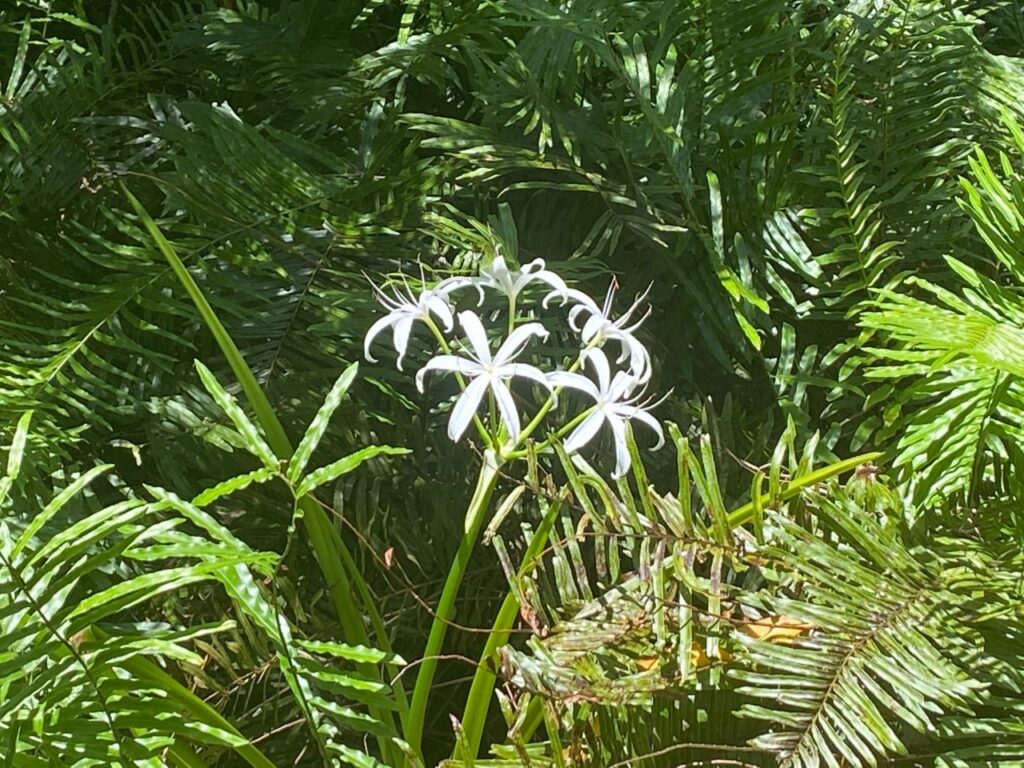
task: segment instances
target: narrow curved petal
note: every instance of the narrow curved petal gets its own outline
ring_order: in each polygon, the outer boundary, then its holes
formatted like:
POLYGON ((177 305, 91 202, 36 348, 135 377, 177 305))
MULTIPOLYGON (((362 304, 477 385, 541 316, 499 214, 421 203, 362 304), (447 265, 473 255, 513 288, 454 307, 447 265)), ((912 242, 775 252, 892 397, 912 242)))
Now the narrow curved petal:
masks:
POLYGON ((408 343, 414 320, 413 316, 405 315, 397 319, 394 324, 393 343, 398 354, 397 363, 398 370, 402 370, 402 362, 407 349, 408 343))
POLYGON ((496 287, 495 282, 488 278, 482 276, 479 276, 471 278, 473 287, 477 290, 478 296, 478 306, 482 305, 485 299, 485 295, 484 288, 491 288, 496 287))
POLYGON ((509 296, 514 296, 514 286, 512 274, 508 268, 503 256, 497 256, 488 267, 481 269, 480 274, 488 283, 497 288, 509 296))
POLYGON ((508 275, 509 271, 505 258, 498 254, 493 260, 490 265, 482 269, 481 270, 481 274, 497 278, 503 275, 508 275))
POLYGON ((442 280, 433 289, 434 293, 439 296, 445 296, 450 293, 461 288, 475 286, 475 282, 473 278, 465 276, 453 276, 442 280))
POLYGON ((596 401, 600 399, 601 395, 596 385, 589 379, 582 375, 565 371, 557 371, 551 373, 547 376, 549 384, 553 388, 571 388, 584 392, 596 401))
POLYGON ((584 324, 580 334, 584 342, 589 343, 596 339, 600 336, 604 338, 608 338, 603 332, 605 328, 609 326, 608 321, 601 315, 594 314, 590 316, 584 324))
POLYGON ((656 450, 660 448, 664 445, 664 436, 662 428, 659 422, 652 416, 641 408, 634 406, 628 406, 616 410, 618 413, 626 419, 639 421, 654 431, 658 439, 658 443, 650 450, 656 450))
POLYGON ((631 354, 629 346, 628 340, 623 338, 618 334, 615 334, 620 345, 620 352, 616 360, 616 364, 620 365, 625 361, 630 358, 631 354))
POLYGON ((371 362, 378 362, 370 353, 370 346, 374 339, 378 335, 386 328, 391 326, 394 318, 390 315, 377 320, 370 328, 365 336, 364 345, 364 355, 367 360, 371 362))
POLYGON ((521 426, 519 417, 512 394, 503 381, 496 377, 491 379, 491 389, 494 394, 498 409, 510 440, 514 445, 518 440, 521 426))
POLYGON ((517 356, 530 338, 535 336, 545 338, 550 334, 542 324, 535 322, 530 322, 515 328, 508 336, 499 349, 494 358, 494 365, 499 366, 507 364, 517 356))
POLYGON ((628 348, 629 354, 631 372, 638 380, 646 382, 650 378, 651 372, 651 364, 650 355, 645 346, 634 337, 627 334, 622 338, 622 342, 625 348, 628 348))
MULTIPOLYGON (((552 299, 557 298, 561 299, 560 305, 564 305, 568 300, 568 296, 566 292, 554 290, 547 293, 542 300, 541 304, 544 309, 547 309, 552 299)), ((573 310, 577 309, 575 306, 573 310)))
POLYGON ((454 325, 454 321, 451 307, 447 300, 438 295, 430 295, 424 303, 425 310, 431 312, 439 318, 442 322, 446 331, 451 331, 454 325))
POLYGON ((473 350, 474 355, 481 364, 487 365, 491 363, 492 358, 487 338, 486 332, 480 319, 475 313, 468 311, 459 312, 459 321, 473 350))
POLYGON ((598 388, 602 394, 602 396, 606 396, 609 392, 612 381, 609 362, 604 351, 598 348, 593 348, 582 351, 581 356, 585 362, 589 362, 593 368, 597 376, 598 382, 598 388))
POLYGON ((471 382, 456 401, 453 407, 448 426, 448 436, 453 442, 457 442, 462 436, 478 409, 488 384, 488 378, 481 376, 471 382))
POLYGON ((452 355, 439 355, 429 360, 416 374, 416 386, 419 391, 423 392, 423 382, 426 372, 431 371, 457 372, 471 376, 477 376, 481 371, 480 365, 474 361, 452 355))
POLYGON ((636 377, 631 374, 624 371, 617 371, 614 375, 610 385, 605 392, 605 396, 607 400, 619 403, 626 400, 631 399, 634 393, 643 383, 636 377))
POLYGON ((588 415, 582 421, 569 436, 564 443, 564 447, 567 453, 573 454, 592 440, 600 429, 606 418, 604 413, 600 409, 594 408, 592 412, 588 415))
POLYGON ((533 278, 547 284, 552 288, 554 293, 567 296, 569 290, 564 280, 554 272, 547 270, 542 270, 532 275, 533 278))
POLYGON ((535 366, 521 363, 511 363, 499 367, 495 372, 500 378, 513 377, 526 378, 534 381, 550 391, 552 390, 552 385, 547 375, 535 366))
POLYGON ((514 279, 510 281, 510 287, 508 292, 511 298, 515 298, 529 283, 534 281, 538 276, 527 272, 523 272, 518 274, 514 279))
POLYGON ((631 459, 628 447, 625 425, 624 421, 609 414, 608 421, 612 431, 614 442, 616 458, 616 467, 612 477, 619 478, 623 476, 629 471, 631 464, 631 459))
MULTIPOLYGON (((582 292, 575 289, 567 289, 565 293, 566 299, 576 303, 571 309, 568 317, 570 326, 579 333, 580 329, 577 323, 577 319, 581 313, 600 314, 600 309, 591 297, 582 292)), ((552 296, 559 295, 557 291, 553 291, 544 299, 544 306, 546 307, 549 300, 552 296)))

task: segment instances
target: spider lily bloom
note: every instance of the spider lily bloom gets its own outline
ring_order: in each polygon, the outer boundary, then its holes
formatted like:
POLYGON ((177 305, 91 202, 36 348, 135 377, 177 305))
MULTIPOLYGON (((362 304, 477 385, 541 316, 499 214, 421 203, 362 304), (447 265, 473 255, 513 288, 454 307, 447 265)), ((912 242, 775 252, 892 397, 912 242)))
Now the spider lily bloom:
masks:
POLYGON ((582 355, 592 366, 597 377, 597 383, 582 375, 568 372, 556 372, 548 375, 548 379, 552 386, 574 388, 587 394, 595 400, 595 407, 574 430, 565 441, 564 448, 571 455, 594 438, 603 424, 607 423, 612 432, 615 447, 616 465, 614 477, 622 477, 630 468, 631 462, 626 435, 626 421, 636 420, 651 428, 658 435, 658 442, 654 449, 660 448, 665 441, 660 423, 647 412, 652 405, 640 402, 643 395, 643 382, 625 371, 618 371, 612 377, 608 360, 603 350, 594 348, 583 351, 582 355))
POLYGON ((503 257, 497 255, 491 264, 481 269, 479 277, 474 279, 475 285, 496 288, 505 294, 513 302, 526 286, 533 282, 543 282, 553 289, 552 295, 567 297, 569 290, 562 278, 552 271, 545 269, 544 259, 536 259, 524 265, 521 271, 510 270, 503 257))
POLYGON ((488 389, 492 392, 509 438, 513 444, 518 440, 521 424, 511 392, 506 382, 515 377, 528 378, 551 390, 551 385, 544 373, 532 365, 513 362, 532 337, 548 337, 548 331, 539 323, 528 323, 513 329, 493 356, 480 318, 474 312, 464 311, 457 316, 472 349, 467 357, 452 355, 439 355, 431 359, 416 374, 417 387, 422 393, 424 376, 429 371, 458 372, 471 380, 453 407, 448 426, 448 436, 454 441, 458 441, 470 423, 488 389))
MULTIPOLYGON (((641 383, 649 381, 651 373, 651 362, 648 350, 633 334, 649 316, 650 309, 630 326, 630 319, 648 293, 649 287, 620 318, 611 320, 611 312, 615 291, 613 286, 607 293, 603 307, 599 307, 591 297, 580 291, 570 288, 565 294, 577 304, 569 311, 569 325, 580 334, 584 343, 592 347, 602 347, 606 341, 613 340, 621 344, 621 353, 616 362, 621 363, 628 358, 631 375, 641 383), (577 323, 581 315, 589 315, 581 328, 577 323)), ((544 300, 545 307, 550 299, 561 294, 552 291, 544 300)))
POLYGON ((416 298, 407 286, 405 291, 397 290, 394 296, 390 296, 377 286, 372 285, 379 302, 388 310, 388 314, 374 323, 367 333, 364 342, 364 355, 368 361, 377 362, 370 354, 370 347, 375 337, 388 327, 393 327, 393 345, 398 353, 397 368, 402 371, 402 363, 414 321, 427 321, 432 313, 443 323, 446 332, 453 328, 453 319, 452 308, 446 297, 451 291, 468 284, 468 278, 453 278, 432 289, 425 289, 416 298))

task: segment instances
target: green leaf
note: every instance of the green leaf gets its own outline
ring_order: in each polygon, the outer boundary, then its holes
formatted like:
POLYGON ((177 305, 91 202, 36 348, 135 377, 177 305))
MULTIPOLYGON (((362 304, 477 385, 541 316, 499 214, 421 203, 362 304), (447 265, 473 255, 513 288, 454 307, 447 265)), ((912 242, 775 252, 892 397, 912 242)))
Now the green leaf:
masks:
POLYGON ((366 460, 381 455, 401 455, 410 453, 410 449, 385 446, 371 446, 357 451, 330 464, 315 470, 306 476, 296 491, 298 497, 304 496, 323 484, 331 481, 344 474, 352 471, 366 460))
POLYGON ((299 484, 303 472, 313 452, 316 448, 324 434, 331 418, 358 373, 358 363, 352 363, 337 379, 311 422, 288 464, 288 479, 294 485, 299 484))
POLYGON ((254 455, 260 458, 266 468, 271 469, 277 469, 279 465, 277 457, 262 437, 256 427, 244 413, 233 396, 224 389, 205 365, 196 359, 195 366, 206 389, 225 413, 235 425, 242 437, 248 450, 254 455))

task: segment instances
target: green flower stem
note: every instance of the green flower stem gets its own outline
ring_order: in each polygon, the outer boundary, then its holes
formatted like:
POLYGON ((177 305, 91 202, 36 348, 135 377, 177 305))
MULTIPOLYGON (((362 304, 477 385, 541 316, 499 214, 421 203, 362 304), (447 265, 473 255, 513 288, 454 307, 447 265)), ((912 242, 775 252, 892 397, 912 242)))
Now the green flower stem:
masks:
MULTIPOLYGON (((478 755, 496 678, 494 660, 498 649, 507 643, 511 629, 519 613, 520 605, 516 591, 510 588, 496 617, 477 666, 462 717, 463 737, 453 756, 455 761, 464 760, 469 765, 478 755)), ((560 499, 555 499, 549 506, 540 524, 532 537, 516 576, 521 577, 531 570, 547 543, 551 531, 563 504, 560 499)))
MULTIPOLYGON (((318 563, 327 583, 332 605, 337 615, 348 643, 370 645, 369 636, 353 594, 362 596, 362 607, 369 615, 377 634, 376 643, 390 653, 390 646, 384 627, 369 590, 353 558, 324 510, 311 494, 299 500, 308 536, 318 563)), ((122 185, 123 192, 198 310, 222 351, 255 413, 271 448, 281 461, 288 461, 294 450, 281 422, 244 358, 197 284, 155 222, 138 200, 122 185)), ((400 715, 405 711, 405 693, 397 683, 394 689, 400 715)), ((378 741, 385 758, 394 751, 389 739, 381 736, 378 741)), ((386 721, 390 719, 390 713, 383 711, 376 713, 386 721)), ((378 670, 368 666, 364 671, 376 675, 378 670)))
MULTIPOLYGON (((536 445, 534 450, 539 452, 549 447, 556 441, 560 439, 579 424, 596 409, 597 406, 591 406, 554 432, 547 437, 544 441, 536 445)), ((505 454, 506 459, 515 459, 527 457, 527 452, 524 448, 516 451, 512 451, 505 454)))
POLYGON ((427 706, 434 676, 452 612, 468 564, 486 519, 490 499, 498 479, 501 462, 493 450, 487 450, 485 454, 474 493, 467 510, 463 537, 445 582, 418 671, 405 732, 405 739, 417 754, 421 754, 423 732, 427 706))
MULTIPOLYGON (((564 387, 559 387, 553 391, 534 417, 525 428, 521 431, 520 436, 519 444, 523 444, 539 426, 543 419, 555 404, 564 387)), ((566 371, 574 374, 582 365, 582 357, 577 357, 573 364, 566 371)), ((595 347, 599 344, 599 339, 593 339, 584 349, 584 351, 595 347)))

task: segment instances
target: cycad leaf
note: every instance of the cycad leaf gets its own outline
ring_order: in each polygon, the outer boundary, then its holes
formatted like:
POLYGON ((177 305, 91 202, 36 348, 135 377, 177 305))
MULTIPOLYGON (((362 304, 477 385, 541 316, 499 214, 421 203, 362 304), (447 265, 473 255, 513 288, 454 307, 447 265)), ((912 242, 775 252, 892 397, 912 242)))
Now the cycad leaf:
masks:
POLYGON ((305 467, 324 434, 331 418, 353 381, 358 372, 358 363, 353 363, 341 374, 332 387, 312 421, 289 462, 288 469, 288 479, 294 484, 298 484, 302 476, 305 467))

